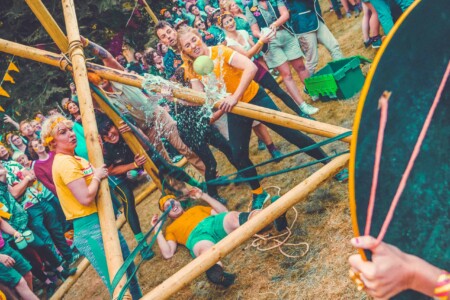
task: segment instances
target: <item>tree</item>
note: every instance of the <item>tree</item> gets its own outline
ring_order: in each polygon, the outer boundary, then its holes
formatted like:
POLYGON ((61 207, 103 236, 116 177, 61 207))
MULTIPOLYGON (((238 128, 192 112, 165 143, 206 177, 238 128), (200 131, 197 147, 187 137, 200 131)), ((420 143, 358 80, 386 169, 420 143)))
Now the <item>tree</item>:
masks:
MULTIPOLYGON (((152 38, 149 34, 149 27, 153 26, 149 16, 140 4, 132 0, 81 0, 75 2, 79 26, 81 34, 105 46, 116 56, 121 49, 122 37, 128 38, 138 49, 143 49, 145 44, 152 38)), ((23 119, 31 116, 38 111, 46 111, 50 108, 55 106, 55 102, 70 95, 69 84, 72 80, 70 75, 50 66, 0 53, 0 76, 3 76, 12 58, 21 71, 13 74, 16 84, 3 83, 2 87, 10 94, 11 98, 0 97, 0 106, 14 110, 16 119, 23 119)), ((58 53, 60 52, 25 2, 14 0, 0 0, 1 4, 0 19, 0 38, 58 53)), ((61 1, 51 0, 42 0, 44 4, 64 32, 65 30, 61 1)), ((160 2, 154 9, 159 11, 160 2)), ((148 2, 152 7, 156 4, 148 2)))

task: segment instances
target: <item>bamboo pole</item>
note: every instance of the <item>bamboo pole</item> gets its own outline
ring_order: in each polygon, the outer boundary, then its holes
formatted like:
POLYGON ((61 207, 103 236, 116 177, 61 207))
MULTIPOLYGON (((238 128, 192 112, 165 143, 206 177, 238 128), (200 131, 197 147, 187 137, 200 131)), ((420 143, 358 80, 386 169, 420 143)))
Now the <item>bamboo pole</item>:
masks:
MULTIPOLYGON (((154 183, 158 186, 158 189, 162 191, 162 186, 158 176, 159 170, 155 165, 142 146, 140 142, 136 136, 131 132, 127 132, 121 134, 123 138, 134 154, 144 155, 146 158, 146 162, 143 166, 146 171, 152 179, 154 183)), ((93 98, 97 103, 105 114, 111 119, 116 127, 119 127, 122 120, 120 116, 115 113, 114 110, 109 107, 109 105, 104 102, 101 97, 96 94, 92 91, 93 98)))
POLYGON ((47 9, 43 3, 39 0, 25 0, 28 5, 32 11, 36 16, 50 36, 57 45, 60 50, 65 53, 69 47, 68 39, 60 28, 47 9))
MULTIPOLYGON (((69 56, 73 65, 73 76, 77 90, 86 142, 89 156, 89 160, 96 168, 104 165, 102 150, 98 140, 98 136, 97 125, 93 109, 93 105, 87 75, 86 63, 82 45, 81 43, 73 0, 62 0, 62 4, 69 43, 69 56)), ((97 202, 98 212, 104 247, 110 280, 112 280, 123 263, 123 259, 117 230, 115 226, 115 218, 107 180, 102 180, 100 186, 97 198, 97 202)), ((113 297, 117 297, 127 281, 125 274, 113 292, 113 297)), ((131 296, 127 290, 124 299, 131 299, 131 296)))
MULTIPOLYGON (((159 21, 155 14, 151 8, 146 1, 147 0, 142 0, 143 5, 144 3, 144 8, 145 8, 147 12, 150 16, 154 23, 157 24, 159 21)), ((137 1, 139 0, 135 0, 137 1)))
POLYGON ((345 154, 334 159, 288 192, 257 215, 241 226, 207 251, 195 259, 140 299, 146 300, 151 299, 166 299, 184 287, 197 277, 203 273, 233 250, 276 219, 290 208, 304 199, 320 185, 346 165, 349 159, 349 154, 345 154))
MULTIPOLYGON (((74 275, 67 278, 64 282, 56 291, 49 300, 58 300, 63 298, 63 297, 77 281, 90 265, 89 261, 84 257, 77 266, 77 271, 74 275)), ((136 206, 141 203, 144 199, 157 189, 157 187, 152 181, 140 194, 136 196, 136 206)), ((116 221, 116 227, 118 230, 127 222, 123 214, 122 214, 116 221)))
MULTIPOLYGON (((294 115, 269 109, 243 102, 239 102, 232 110, 232 113, 294 129, 326 137, 332 137, 350 131, 349 129, 317 121, 307 119, 294 115)), ((46 51, 0 39, 0 51, 22 57, 34 60, 55 66, 65 70, 71 70, 71 68, 61 55, 56 54, 46 51)), ((103 78, 110 80, 137 87, 142 88, 143 77, 135 74, 128 73, 91 63, 85 63, 88 69, 94 71, 103 78)), ((204 104, 206 98, 205 93, 196 91, 186 88, 182 88, 176 87, 173 91, 175 97, 191 103, 200 105, 204 104)), ((351 142, 351 136, 349 136, 340 140, 349 143, 351 142)), ((162 86, 154 86, 153 91, 160 92, 162 86)), ((221 103, 219 102, 215 104, 216 108, 221 103)))

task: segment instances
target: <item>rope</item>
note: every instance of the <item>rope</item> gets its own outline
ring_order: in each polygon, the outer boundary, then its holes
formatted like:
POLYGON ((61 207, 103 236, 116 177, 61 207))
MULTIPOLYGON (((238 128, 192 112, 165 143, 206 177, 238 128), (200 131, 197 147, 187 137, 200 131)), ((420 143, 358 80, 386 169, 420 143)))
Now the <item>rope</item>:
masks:
MULTIPOLYGON (((206 182, 207 184, 212 185, 225 185, 231 183, 239 182, 243 182, 260 178, 258 177, 241 179, 235 180, 237 179, 230 180, 224 179, 236 175, 250 169, 258 167, 274 162, 278 161, 291 156, 313 150, 322 146, 344 138, 349 136, 353 133, 350 131, 346 132, 336 136, 314 144, 297 150, 286 154, 282 156, 277 158, 273 158, 255 165, 239 170, 237 172, 226 175, 220 176, 221 177, 206 182)), ((329 157, 320 160, 320 162, 336 157, 337 156, 329 157)), ((341 155, 349 152, 347 151, 339 153, 341 155)), ((277 175, 279 174, 273 174, 275 175, 266 176, 264 177, 268 177, 277 175)), ((303 167, 309 166, 308 164, 303 167)), ((292 170, 297 170, 293 168, 292 170)))
MULTIPOLYGON (((290 168, 281 169, 281 170, 273 172, 263 174, 252 177, 241 178, 235 179, 223 179, 226 177, 237 174, 249 168, 247 168, 232 174, 223 176, 206 182, 206 184, 211 185, 226 185, 232 183, 236 183, 245 182, 253 180, 259 180, 265 178, 274 176, 293 171, 314 165, 320 163, 330 160, 336 157, 344 154, 349 153, 349 149, 324 158, 319 160, 316 160, 309 162, 290 168)), ((249 167, 250 169, 254 167, 249 167)))
MULTIPOLYGON (((377 247, 384 237, 387 231, 389 225, 393 217, 394 212, 404 189, 416 159, 420 151, 422 143, 425 137, 437 106, 439 102, 450 73, 450 62, 449 62, 433 102, 428 113, 408 163, 393 199, 387 215, 385 219, 379 234, 373 247, 377 247)), ((369 204, 368 215, 371 219, 367 218, 365 235, 369 235, 375 198, 376 186, 372 186, 370 199, 374 202, 369 204)), ((377 149, 380 153, 375 154, 381 156, 382 147, 381 146, 384 136, 384 129, 382 125, 380 125, 380 130, 383 129, 381 133, 379 132, 377 143, 377 149)), ((382 109, 382 113, 386 114, 387 119, 388 101, 379 101, 382 109)), ((374 170, 379 168, 379 160, 375 160, 374 170)), ((375 185, 378 180, 374 180, 375 185)))
MULTIPOLYGON (((256 234, 254 236, 255 238, 249 247, 248 245, 246 248, 251 247, 255 248, 260 251, 263 252, 278 248, 281 254, 289 258, 297 258, 305 256, 309 251, 309 244, 305 242, 293 243, 289 243, 287 242, 293 234, 292 229, 296 222, 298 217, 298 212, 295 207, 292 207, 295 213, 295 217, 293 222, 292 222, 291 226, 287 227, 285 232, 281 234, 273 236, 269 234, 264 235, 256 234), (302 254, 298 255, 291 255, 286 253, 283 249, 284 246, 304 246, 305 248, 302 254), (273 243, 274 244, 264 248, 265 247, 261 247, 269 243, 273 243)), ((271 186, 266 189, 274 188, 278 189, 278 196, 280 196, 281 188, 277 186, 271 186)))
MULTIPOLYGON (((157 225, 161 222, 161 224, 148 245, 151 248, 155 242, 158 234, 159 234, 164 224, 167 219, 168 215, 172 208, 172 202, 158 220, 156 224, 146 233, 144 237, 126 259, 123 264, 119 269, 116 274, 111 284, 111 290, 113 291, 117 286, 129 267, 133 262, 135 258, 138 254, 146 245, 146 240, 154 230, 157 225)), ((132 274, 128 276, 127 280, 125 284, 122 288, 117 298, 113 300, 122 300, 124 296, 133 277, 134 277, 144 260, 142 258, 136 266, 132 274)))

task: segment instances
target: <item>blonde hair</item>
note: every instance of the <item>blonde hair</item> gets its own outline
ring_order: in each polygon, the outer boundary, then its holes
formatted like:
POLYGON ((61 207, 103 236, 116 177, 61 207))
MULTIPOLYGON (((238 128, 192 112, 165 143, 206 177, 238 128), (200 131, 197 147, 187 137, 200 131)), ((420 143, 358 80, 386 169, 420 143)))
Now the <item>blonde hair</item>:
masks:
POLYGON ((181 38, 186 35, 189 34, 193 34, 197 36, 202 42, 203 44, 203 40, 202 37, 197 29, 188 26, 180 28, 177 32, 177 46, 178 48, 181 52, 181 57, 185 64, 186 73, 194 73, 193 68, 194 58, 193 58, 186 54, 183 50, 183 46, 181 43, 181 38))
POLYGON ((235 1, 231 0, 223 0, 225 1, 221 1, 220 4, 221 13, 223 14, 225 12, 229 12, 233 15, 231 12, 231 6, 233 3, 236 4, 241 14, 242 13, 243 13, 242 9, 237 5, 235 1))
POLYGON ((73 122, 60 115, 54 115, 45 120, 42 126, 41 135, 41 139, 44 146, 48 146, 51 150, 54 150, 52 146, 50 144, 54 139, 55 136, 57 132, 57 125, 61 123, 70 129, 73 128, 73 122))

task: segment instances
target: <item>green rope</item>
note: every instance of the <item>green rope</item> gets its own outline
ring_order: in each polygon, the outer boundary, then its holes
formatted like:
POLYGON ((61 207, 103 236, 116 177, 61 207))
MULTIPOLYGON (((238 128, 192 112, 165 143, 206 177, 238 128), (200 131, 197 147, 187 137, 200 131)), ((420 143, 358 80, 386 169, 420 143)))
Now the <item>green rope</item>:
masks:
POLYGON ((222 176, 212 180, 206 182, 206 184, 211 185, 226 185, 232 183, 246 182, 247 181, 269 177, 284 173, 313 165, 317 163, 326 161, 330 159, 348 152, 349 151, 340 152, 339 155, 336 155, 318 160, 314 162, 304 164, 296 167, 283 169, 279 171, 260 175, 255 177, 248 178, 230 179, 226 179, 239 174, 247 170, 265 165, 298 154, 310 151, 333 142, 344 138, 350 136, 353 132, 349 131, 336 136, 303 148, 297 150, 286 154, 280 157, 271 159, 260 163, 237 171, 237 172, 222 176))
MULTIPOLYGON (((148 243, 148 247, 152 247, 156 241, 157 235, 158 235, 167 219, 168 214, 172 208, 172 202, 158 220, 156 224, 147 232, 142 240, 138 244, 135 249, 131 252, 117 272, 111 284, 111 290, 113 291, 119 283, 128 268, 133 262, 135 258, 138 254, 146 245, 146 240, 154 230, 157 225, 161 222, 161 225, 149 244, 148 243)), ((133 277, 136 273, 141 265, 144 261, 142 258, 136 266, 134 271, 131 276, 129 276, 125 284, 118 295, 117 300, 122 300, 125 293, 133 277)))

